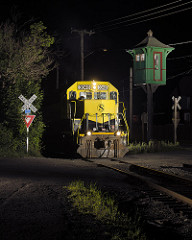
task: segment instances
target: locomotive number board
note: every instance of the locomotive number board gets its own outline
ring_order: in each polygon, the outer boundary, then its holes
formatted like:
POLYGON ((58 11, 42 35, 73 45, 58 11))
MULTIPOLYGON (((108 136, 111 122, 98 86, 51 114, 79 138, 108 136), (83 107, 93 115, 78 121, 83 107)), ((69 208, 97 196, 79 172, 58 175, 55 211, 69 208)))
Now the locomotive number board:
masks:
POLYGON ((98 85, 98 90, 108 90, 108 86, 106 85, 98 85))
POLYGON ((89 85, 78 85, 78 90, 87 90, 91 89, 91 86, 89 85))
MULTIPOLYGON (((90 90, 91 89, 91 85, 81 84, 82 85, 78 85, 78 90, 90 90)), ((106 85, 105 85, 101 84, 103 85, 98 85, 97 88, 99 90, 108 90, 108 86, 106 85)))

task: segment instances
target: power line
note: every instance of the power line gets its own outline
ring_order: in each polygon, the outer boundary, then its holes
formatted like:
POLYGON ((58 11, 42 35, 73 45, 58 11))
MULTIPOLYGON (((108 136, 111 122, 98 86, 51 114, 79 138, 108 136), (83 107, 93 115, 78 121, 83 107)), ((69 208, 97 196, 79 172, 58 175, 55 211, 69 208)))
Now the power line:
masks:
MULTIPOLYGON (((180 4, 175 6, 160 10, 160 11, 153 12, 148 14, 137 17, 130 19, 122 21, 115 23, 109 25, 96 28, 95 27, 96 31, 98 29, 106 28, 112 26, 118 25, 124 23, 129 22, 143 18, 157 14, 171 10, 182 6, 187 5, 192 2, 192 1, 189 2, 180 4)), ((163 8, 161 7, 169 5, 172 3, 165 5, 158 7, 159 8, 163 8)), ((146 10, 146 12, 153 11, 150 9, 148 10, 146 10)), ((138 13, 134 14, 132 15, 141 15, 138 13)), ((128 17, 127 15, 126 19, 128 17)), ((131 14, 130 17, 132 16, 131 14)))
POLYGON ((192 57, 192 55, 187 55, 185 56, 178 57, 172 58, 167 58, 167 60, 175 60, 188 58, 192 57))
POLYGON ((102 23, 96 24, 93 26, 98 26, 113 22, 123 19, 128 18, 142 14, 148 12, 164 7, 166 7, 166 6, 174 4, 178 2, 180 2, 183 0, 179 0, 177 1, 163 5, 153 8, 148 9, 140 12, 129 15, 122 17, 107 21, 106 21, 102 23))
POLYGON ((170 44, 168 44, 172 46, 179 45, 180 45, 192 43, 192 41, 185 41, 187 42, 182 42, 170 44))
POLYGON ((192 7, 187 7, 189 8, 185 8, 180 10, 165 14, 158 16, 152 18, 146 19, 132 23, 117 27, 112 28, 97 32, 98 33, 109 31, 116 29, 119 29, 120 28, 129 26, 134 25, 140 23, 141 23, 155 19, 161 18, 164 17, 178 13, 192 9, 192 7))
POLYGON ((173 76, 166 79, 169 80, 175 78, 179 76, 185 75, 189 74, 192 70, 192 68, 186 71, 173 76))
MULTIPOLYGON (((95 29, 97 32, 98 33, 109 31, 120 28, 129 26, 143 22, 149 21, 151 20, 160 18, 175 14, 186 11, 192 9, 192 7, 189 7, 177 10, 177 11, 170 12, 165 14, 162 14, 158 16, 156 16, 149 18, 134 22, 125 25, 119 26, 117 26, 115 25, 120 25, 120 24, 132 21, 143 18, 160 13, 176 8, 192 3, 192 1, 188 1, 190 2, 180 4, 176 6, 172 6, 174 7, 164 9, 157 12, 151 13, 143 16, 139 16, 139 17, 126 20, 122 22, 117 23, 119 22, 113 24, 100 27, 95 28, 95 29), (116 26, 116 27, 111 27, 114 26, 116 26), (108 29, 105 29, 106 28, 108 29)), ((138 15, 140 13, 135 13, 135 15, 138 15)), ((149 12, 151 10, 145 10, 149 12)), ((178 1, 174 2, 175 3, 178 1)), ((165 5, 161 6, 162 7, 165 5)), ((158 8, 160 8, 159 6, 158 8)), ((132 16, 131 14, 130 16, 132 16)))

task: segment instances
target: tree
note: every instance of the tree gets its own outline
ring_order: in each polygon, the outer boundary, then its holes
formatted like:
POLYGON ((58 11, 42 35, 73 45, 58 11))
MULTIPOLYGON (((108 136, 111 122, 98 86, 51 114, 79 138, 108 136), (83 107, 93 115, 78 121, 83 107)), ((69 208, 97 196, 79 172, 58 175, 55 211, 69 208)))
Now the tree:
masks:
POLYGON ((52 56, 50 48, 54 42, 54 38, 49 35, 46 31, 46 28, 41 21, 31 25, 29 30, 24 32, 18 32, 16 27, 14 24, 8 23, 1 24, 0 29, 0 131, 6 131, 10 132, 10 143, 4 146, 16 151, 20 150, 22 152, 25 146, 26 132, 25 126, 21 119, 21 109, 22 103, 18 98, 21 94, 28 99, 34 94, 36 94, 38 98, 33 102, 38 110, 38 114, 33 123, 33 127, 30 128, 30 149, 35 151, 40 150, 40 143, 43 132, 44 126, 42 119, 41 108, 43 98, 43 94, 41 90, 41 82, 43 78, 45 78, 54 67, 54 59, 50 57, 52 56))

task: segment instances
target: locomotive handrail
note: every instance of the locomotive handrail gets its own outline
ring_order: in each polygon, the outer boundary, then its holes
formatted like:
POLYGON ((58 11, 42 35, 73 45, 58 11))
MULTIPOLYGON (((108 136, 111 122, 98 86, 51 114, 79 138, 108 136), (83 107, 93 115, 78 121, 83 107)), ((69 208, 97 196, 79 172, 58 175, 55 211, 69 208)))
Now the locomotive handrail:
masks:
POLYGON ((127 130, 127 142, 129 146, 129 127, 124 113, 118 113, 123 116, 123 119, 125 123, 127 130))
POLYGON ((73 122, 72 132, 74 137, 74 129, 75 121, 74 121, 76 113, 76 101, 71 101, 72 104, 72 102, 75 103, 75 110, 73 116, 73 120, 72 118, 73 122))
MULTIPOLYGON (((129 128, 125 115, 124 111, 123 113, 113 114, 114 115, 119 116, 117 115, 122 115, 124 121, 126 126, 127 132, 127 142, 129 146, 129 128)), ((79 135, 80 127, 81 126, 84 119, 86 119, 86 112, 81 119, 80 123, 78 124, 77 135, 77 145, 78 143, 79 136, 80 134, 79 135)), ((90 114, 92 115, 88 115, 90 116, 94 116, 97 114, 90 114)))
POLYGON ((123 114, 125 115, 127 114, 125 114, 126 110, 124 102, 120 102, 118 103, 123 105, 123 114))
POLYGON ((78 145, 79 133, 80 127, 82 123, 85 118, 86 114, 85 113, 81 119, 80 123, 78 124, 79 126, 78 125, 77 136, 77 143, 78 145))
POLYGON ((121 103, 123 106, 123 114, 122 114, 124 121, 126 125, 127 131, 128 137, 127 135, 128 139, 128 146, 129 144, 129 128, 126 118, 126 113, 125 115, 126 110, 124 102, 120 102, 119 101, 119 105, 121 103))

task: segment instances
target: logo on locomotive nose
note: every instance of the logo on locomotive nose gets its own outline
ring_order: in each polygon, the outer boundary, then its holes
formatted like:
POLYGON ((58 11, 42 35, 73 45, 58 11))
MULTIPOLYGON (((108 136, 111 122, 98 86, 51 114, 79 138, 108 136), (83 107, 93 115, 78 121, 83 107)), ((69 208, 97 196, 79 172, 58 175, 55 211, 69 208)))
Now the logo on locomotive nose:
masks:
POLYGON ((104 104, 99 104, 97 108, 99 112, 103 112, 104 110, 104 104))

